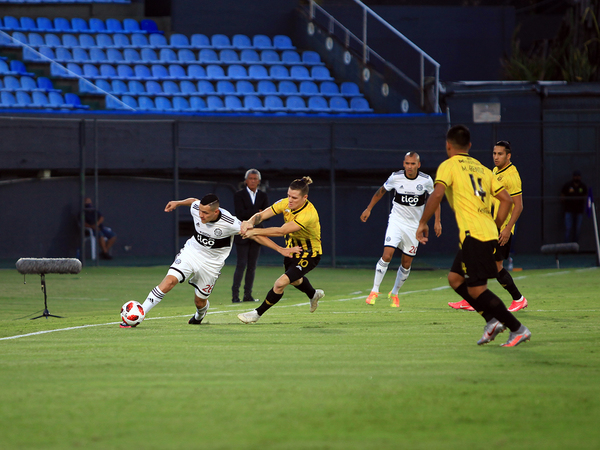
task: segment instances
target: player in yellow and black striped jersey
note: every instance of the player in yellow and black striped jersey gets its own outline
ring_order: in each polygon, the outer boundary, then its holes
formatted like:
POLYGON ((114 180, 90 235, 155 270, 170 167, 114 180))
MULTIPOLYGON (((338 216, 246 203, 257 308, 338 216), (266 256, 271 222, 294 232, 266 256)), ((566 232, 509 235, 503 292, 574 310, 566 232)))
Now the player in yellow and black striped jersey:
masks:
POLYGON ((467 127, 458 125, 449 129, 446 138, 446 151, 449 158, 438 167, 434 190, 427 203, 417 231, 417 239, 425 245, 428 240, 428 222, 441 202, 445 194, 455 214, 459 230, 460 248, 448 276, 450 286, 483 316, 486 321, 482 338, 478 342, 479 346, 490 342, 507 327, 512 331, 505 346, 514 346, 531 338, 531 332, 509 312, 501 299, 487 288, 487 279, 497 277, 496 259, 499 252, 498 227, 504 222, 512 202, 509 194, 488 169, 468 154, 471 147, 470 133, 467 127), (501 201, 496 221, 491 217, 491 195, 501 201))
POLYGON ((287 198, 281 199, 269 208, 254 215, 249 220, 242 223, 240 234, 246 238, 252 238, 265 245, 270 245, 262 242, 263 237, 285 236, 286 248, 290 253, 284 257, 285 273, 277 279, 273 287, 268 293, 264 302, 255 310, 237 316, 243 323, 252 323, 257 321, 265 312, 282 298, 285 288, 290 284, 306 294, 310 300, 310 312, 314 312, 317 308, 319 299, 325 295, 322 290, 313 288, 306 274, 317 266, 322 254, 320 221, 316 208, 308 199, 308 187, 312 182, 311 177, 303 177, 292 182, 289 187, 287 198), (259 223, 278 214, 283 214, 285 224, 281 227, 261 228, 253 228, 259 223))

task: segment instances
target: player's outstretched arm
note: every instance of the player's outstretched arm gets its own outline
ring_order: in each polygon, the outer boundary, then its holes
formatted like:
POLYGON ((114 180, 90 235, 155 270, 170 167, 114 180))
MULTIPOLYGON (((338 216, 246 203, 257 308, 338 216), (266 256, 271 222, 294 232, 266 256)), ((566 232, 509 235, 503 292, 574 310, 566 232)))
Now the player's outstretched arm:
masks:
POLYGON ((263 246, 273 249, 285 257, 291 257, 295 254, 299 254, 303 251, 302 247, 298 246, 293 247, 289 248, 285 248, 280 246, 273 241, 267 237, 263 236, 255 236, 251 238, 263 246))
POLYGON ((243 221, 241 226, 240 235, 245 236, 248 230, 253 229, 257 225, 266 220, 274 216, 275 214, 271 208, 269 208, 263 211, 260 211, 255 214, 249 219, 247 221, 243 221))
POLYGON ((260 228, 255 228, 247 230, 245 234, 241 235, 245 238, 248 238, 256 236, 269 236, 271 237, 284 236, 297 231, 301 231, 301 227, 295 222, 288 222, 280 227, 260 228))
POLYGON ((165 212, 169 212, 174 211, 177 207, 182 206, 191 206, 193 202, 197 201, 199 199, 195 198, 188 198, 184 200, 174 201, 172 201, 168 202, 165 208, 165 212))
POLYGON ((369 204, 365 210, 363 212, 360 217, 360 221, 366 222, 370 216, 372 208, 377 204, 377 203, 384 195, 387 192, 383 186, 378 189, 378 190, 373 196, 369 204))

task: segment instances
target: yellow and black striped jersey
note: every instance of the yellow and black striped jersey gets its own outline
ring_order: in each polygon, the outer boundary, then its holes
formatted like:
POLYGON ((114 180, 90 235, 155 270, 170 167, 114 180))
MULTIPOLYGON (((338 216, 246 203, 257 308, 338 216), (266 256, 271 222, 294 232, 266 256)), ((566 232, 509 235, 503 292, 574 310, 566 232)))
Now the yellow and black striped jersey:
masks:
MULTIPOLYGON (((497 179, 505 188, 512 197, 522 195, 522 182, 518 171, 514 165, 511 163, 504 168, 500 170, 496 167, 493 168, 493 174, 497 179)), ((492 204, 493 217, 496 218, 497 213, 500 202, 493 197, 492 204)), ((501 230, 506 227, 511 217, 515 205, 513 204, 506 219, 501 228, 501 230)), ((514 224, 510 233, 514 234, 515 227, 514 224)))
POLYGON ((498 240, 498 231, 491 214, 491 198, 504 188, 493 175, 491 171, 477 160, 465 153, 456 155, 443 162, 438 168, 435 183, 442 183, 446 188, 445 194, 451 207, 454 211, 459 229, 460 243, 464 241, 465 236, 469 235, 481 241, 498 240))
POLYGON ((286 243, 286 247, 289 248, 299 245, 305 250, 301 257, 317 256, 322 254, 321 237, 321 230, 319 218, 317 210, 311 202, 307 200, 301 207, 293 211, 288 208, 288 199, 284 198, 275 203, 270 207, 275 214, 283 213, 284 221, 287 223, 292 221, 299 225, 302 229, 285 236, 286 243))

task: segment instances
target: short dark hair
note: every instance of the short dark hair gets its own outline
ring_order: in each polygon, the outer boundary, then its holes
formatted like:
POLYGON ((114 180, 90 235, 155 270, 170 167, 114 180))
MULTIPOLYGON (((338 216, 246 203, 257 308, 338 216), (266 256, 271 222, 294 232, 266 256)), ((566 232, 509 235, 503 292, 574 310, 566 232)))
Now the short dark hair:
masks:
POLYGON ((308 176, 304 176, 304 177, 300 179, 296 179, 290 184, 289 189, 296 190, 300 191, 302 196, 308 195, 309 189, 308 185, 313 183, 312 179, 308 176))
POLYGON ((500 146, 505 148, 507 153, 511 153, 511 145, 509 141, 503 140, 499 140, 501 141, 496 142, 495 146, 500 146))
POLYGON ((449 129, 446 136, 446 140, 455 146, 461 149, 467 149, 471 141, 469 129, 463 125, 456 125, 449 129))
POLYGON ((200 203, 205 206, 210 206, 212 211, 219 207, 219 200, 217 196, 217 195, 210 193, 208 194, 207 194, 201 199, 200 203))

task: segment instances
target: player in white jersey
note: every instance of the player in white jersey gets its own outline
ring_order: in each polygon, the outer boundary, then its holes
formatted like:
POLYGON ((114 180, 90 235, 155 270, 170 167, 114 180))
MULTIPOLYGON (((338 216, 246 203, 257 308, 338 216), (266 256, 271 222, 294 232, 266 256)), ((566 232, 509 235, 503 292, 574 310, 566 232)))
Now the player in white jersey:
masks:
MULTIPOLYGON (((193 198, 177 201, 170 201, 165 208, 165 212, 175 211, 178 206, 188 206, 194 222, 194 234, 186 243, 170 267, 163 281, 151 291, 142 306, 146 314, 163 299, 166 294, 178 284, 186 280, 195 290, 194 300, 197 311, 189 320, 188 324, 200 324, 205 316, 209 308, 209 303, 208 299, 220 274, 221 269, 232 248, 233 236, 240 233, 241 221, 224 209, 219 207, 219 198, 214 194, 207 194, 200 200, 193 198)), ((287 251, 267 238, 262 238, 259 242, 285 255, 287 251)), ((121 323, 121 328, 129 328, 127 324, 121 323)))
MULTIPOLYGON (((416 231, 423 212, 428 195, 433 192, 434 186, 432 178, 428 175, 419 171, 421 164, 419 155, 415 152, 408 152, 405 156, 403 165, 405 169, 392 173, 384 184, 373 196, 369 204, 360 217, 363 222, 367 221, 375 204, 389 191, 394 190, 395 194, 385 236, 383 254, 376 266, 373 288, 366 300, 366 304, 373 305, 380 293, 379 288, 397 247, 402 251, 402 258, 393 289, 388 295, 392 307, 399 307, 398 291, 409 276, 412 261, 416 254, 419 243, 416 238, 416 231)), ((442 228, 440 218, 440 207, 435 211, 435 222, 434 229, 437 236, 441 236, 442 228)))

